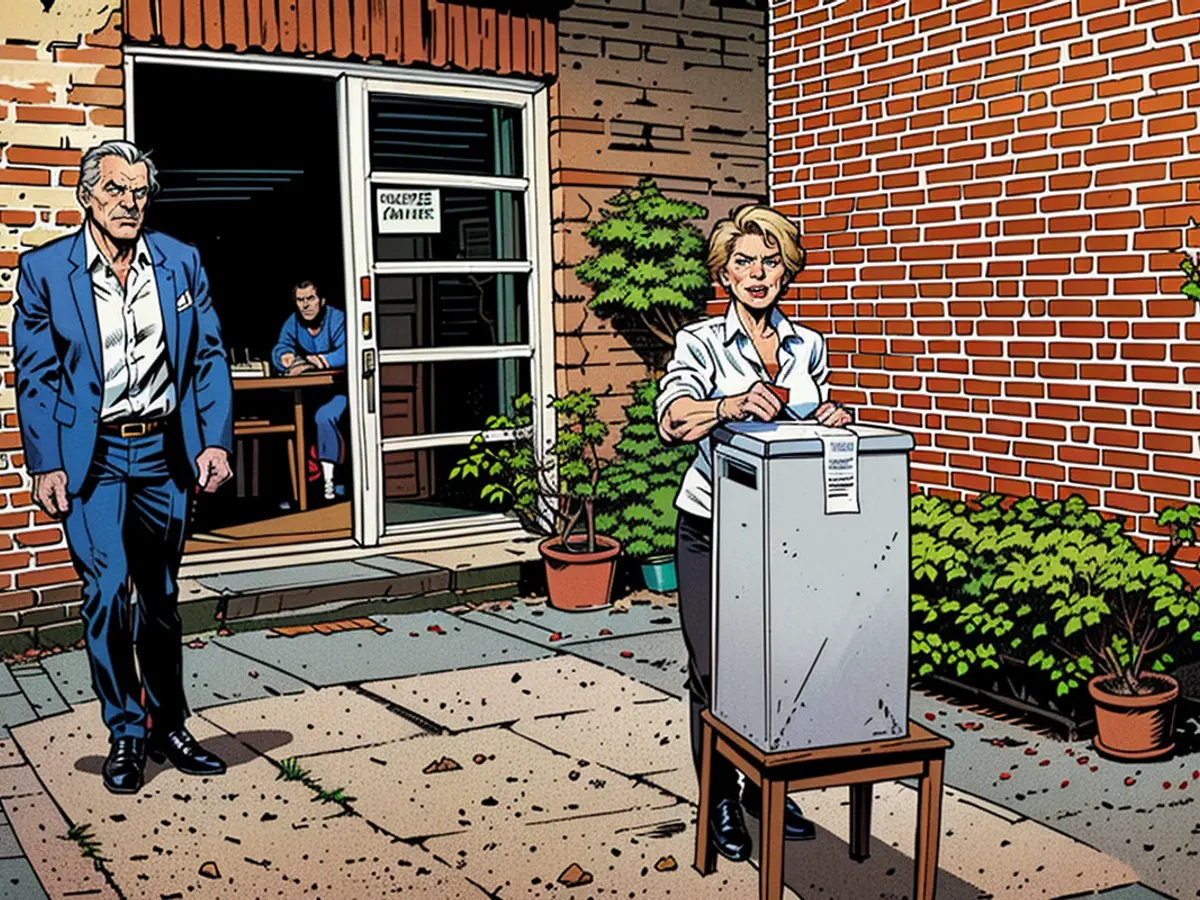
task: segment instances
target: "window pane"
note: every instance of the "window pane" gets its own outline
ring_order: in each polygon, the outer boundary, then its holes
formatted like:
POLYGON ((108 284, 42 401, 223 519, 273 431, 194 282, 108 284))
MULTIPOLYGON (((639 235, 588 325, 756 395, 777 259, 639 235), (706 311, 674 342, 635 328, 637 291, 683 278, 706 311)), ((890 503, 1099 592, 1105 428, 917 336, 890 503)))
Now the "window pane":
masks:
POLYGON ((471 360, 428 363, 388 363, 381 368, 381 431, 384 438, 449 433, 482 431, 489 416, 503 414, 512 415, 512 399, 530 389, 530 359, 509 359, 505 360, 471 360))
POLYGON ((520 176, 524 170, 521 155, 520 110, 459 101, 433 101, 382 94, 371 94, 369 102, 369 134, 372 171, 450 173, 498 176, 520 176))
POLYGON ((376 185, 373 207, 376 262, 427 260, 479 259, 516 260, 525 258, 522 195, 516 192, 467 189, 404 188, 376 185), (439 220, 429 226, 429 233, 386 233, 379 220, 380 199, 416 190, 436 194, 439 207, 439 220))
POLYGON ((408 275, 377 276, 379 348, 389 350, 440 347, 494 346, 526 343, 528 338, 527 275, 520 273, 500 274, 408 275))
POLYGON ((480 499, 481 481, 473 478, 451 480, 448 475, 458 461, 467 454, 466 446, 454 446, 426 450, 389 452, 384 455, 385 523, 389 526, 416 522, 460 518, 479 514, 500 512, 503 508, 480 499))

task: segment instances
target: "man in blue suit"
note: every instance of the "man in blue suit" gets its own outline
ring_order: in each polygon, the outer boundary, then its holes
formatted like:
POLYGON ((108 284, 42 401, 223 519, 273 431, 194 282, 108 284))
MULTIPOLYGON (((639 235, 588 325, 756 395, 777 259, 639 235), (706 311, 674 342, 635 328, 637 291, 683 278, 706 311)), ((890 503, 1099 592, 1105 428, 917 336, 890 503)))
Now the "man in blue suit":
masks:
POLYGON ((63 520, 72 558, 83 585, 82 615, 94 688, 111 738, 103 773, 106 787, 116 793, 135 793, 141 788, 146 754, 190 774, 213 775, 225 772, 225 763, 199 746, 184 726, 187 714, 181 671, 182 646, 177 583, 190 493, 195 485, 210 493, 230 477, 228 452, 232 442, 231 379, 217 318, 196 248, 143 228, 146 208, 157 187, 154 165, 132 143, 108 140, 84 154, 76 195, 87 217, 82 229, 21 256, 13 331, 18 409, 26 466, 33 477, 35 502, 50 516, 63 520), (129 583, 136 587, 137 609, 130 610, 129 583))

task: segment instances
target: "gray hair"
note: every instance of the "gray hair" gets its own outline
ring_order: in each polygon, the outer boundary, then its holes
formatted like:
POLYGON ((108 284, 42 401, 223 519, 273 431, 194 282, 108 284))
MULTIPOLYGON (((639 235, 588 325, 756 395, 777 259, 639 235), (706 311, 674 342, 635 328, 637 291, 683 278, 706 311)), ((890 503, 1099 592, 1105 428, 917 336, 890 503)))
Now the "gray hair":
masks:
POLYGON ((89 149, 82 157, 79 173, 79 192, 90 192, 100 180, 101 161, 104 157, 117 156, 132 165, 142 163, 146 165, 149 191, 150 196, 156 195, 160 188, 157 178, 157 170, 148 153, 140 150, 131 142, 120 140, 107 140, 89 149))

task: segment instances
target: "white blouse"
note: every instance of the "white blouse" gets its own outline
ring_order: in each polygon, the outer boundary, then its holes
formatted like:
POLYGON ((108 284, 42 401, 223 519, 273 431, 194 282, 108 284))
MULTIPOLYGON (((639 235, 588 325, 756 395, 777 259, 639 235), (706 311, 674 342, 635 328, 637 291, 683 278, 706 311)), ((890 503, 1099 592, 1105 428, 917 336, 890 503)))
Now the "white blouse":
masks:
MULTIPOLYGON (((661 423, 668 408, 676 400, 686 396, 700 401, 744 394, 758 381, 772 382, 738 316, 735 303, 731 301, 726 315, 707 318, 683 328, 677 335, 674 353, 660 382, 656 408, 656 420, 661 423)), ((788 408, 800 418, 808 417, 828 396, 828 366, 824 338, 819 332, 793 322, 777 308, 772 313, 771 324, 779 336, 779 372, 773 383, 789 390, 788 408)), ((712 516, 712 437, 707 436, 699 442, 697 456, 684 477, 675 505, 682 511, 706 518, 712 516)))

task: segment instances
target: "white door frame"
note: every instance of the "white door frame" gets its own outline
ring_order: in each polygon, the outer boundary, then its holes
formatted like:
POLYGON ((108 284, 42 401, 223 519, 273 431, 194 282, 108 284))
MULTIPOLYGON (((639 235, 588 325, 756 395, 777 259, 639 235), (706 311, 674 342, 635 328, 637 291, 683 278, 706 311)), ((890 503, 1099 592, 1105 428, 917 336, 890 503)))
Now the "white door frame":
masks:
MULTIPOLYGON (((340 130, 339 167, 342 190, 343 242, 347 320, 347 367, 353 486, 353 536, 356 543, 367 547, 413 537, 420 533, 445 536, 512 529, 510 518, 493 514, 434 523, 417 523, 385 531, 382 475, 384 450, 440 446, 461 441, 465 434, 381 440, 378 377, 373 382, 374 413, 370 409, 363 377, 363 350, 374 349, 376 373, 381 363, 376 342, 375 302, 364 303, 361 290, 362 278, 371 277, 367 159, 366 100, 369 89, 403 93, 418 97, 444 97, 522 108, 522 149, 526 172, 524 178, 451 178, 454 185, 489 187, 520 186, 524 189, 528 263, 510 264, 528 273, 529 344, 521 348, 474 348, 463 353, 462 358, 528 357, 531 362, 531 390, 535 398, 533 414, 535 441, 544 450, 554 443, 553 418, 544 401, 556 391, 550 186, 548 88, 543 82, 517 77, 500 77, 293 58, 246 57, 224 52, 132 46, 124 47, 126 136, 134 140, 134 74, 136 62, 322 76, 337 79, 337 112, 340 130), (371 337, 363 337, 363 312, 372 314, 371 337)), ((447 182, 440 176, 378 175, 375 181, 433 186, 447 182)), ((425 351, 387 351, 386 361, 420 361, 425 351)), ((393 264, 375 267, 380 273, 414 269, 410 265, 393 264)), ((446 264, 430 264, 425 270, 452 271, 446 264)), ((261 555, 262 549, 247 549, 244 553, 261 555)), ((489 437, 500 440, 509 436, 497 432, 489 437)))
MULTIPOLYGON (((381 398, 378 374, 382 366, 390 363, 500 359, 527 359, 531 367, 530 388, 537 401, 532 414, 535 440, 540 447, 547 447, 553 414, 544 401, 554 390, 554 335, 547 91, 512 89, 499 79, 492 86, 435 84, 396 77, 385 79, 346 75, 341 79, 344 131, 349 162, 344 183, 347 189, 347 248, 348 378, 360 400, 350 402, 352 425, 360 447, 373 449, 355 455, 356 498, 361 501, 355 512, 355 538, 367 545, 377 544, 383 536, 512 525, 508 517, 486 513, 463 519, 415 523, 388 528, 384 520, 383 461, 385 453, 467 444, 477 431, 383 438, 380 427, 381 398), (366 111, 370 94, 387 94, 417 98, 471 101, 520 109, 524 175, 512 177, 370 172, 366 111), (527 273, 528 340, 525 344, 482 347, 379 350, 377 339, 377 300, 364 298, 378 275, 472 272, 477 271, 527 273), (375 184, 460 187, 522 191, 524 203, 526 261, 450 261, 378 262, 373 259, 371 189, 375 184)), ((511 431, 491 431, 484 435, 488 441, 511 440, 511 431)))

